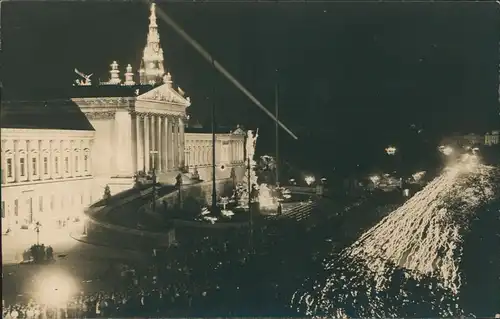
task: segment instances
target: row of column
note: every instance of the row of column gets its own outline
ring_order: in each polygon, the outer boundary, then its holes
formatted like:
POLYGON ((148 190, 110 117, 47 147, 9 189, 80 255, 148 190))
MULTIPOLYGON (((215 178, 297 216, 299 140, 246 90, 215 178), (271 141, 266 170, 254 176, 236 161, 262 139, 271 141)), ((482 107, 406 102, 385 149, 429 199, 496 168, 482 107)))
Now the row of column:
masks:
POLYGON ((133 149, 136 150, 133 160, 134 171, 142 170, 148 172, 154 168, 158 172, 164 172, 179 169, 185 167, 184 136, 184 122, 182 118, 159 114, 143 113, 134 113, 132 116, 132 139, 134 142, 133 149))
MULTIPOLYGON (((212 143, 207 141, 190 141, 188 149, 186 150, 187 156, 187 162, 186 163, 188 166, 211 165, 212 161, 212 143)), ((216 160, 219 162, 239 163, 244 161, 244 145, 243 140, 231 140, 229 145, 223 145, 222 141, 217 141, 217 145, 216 145, 218 157, 216 160)))
POLYGON ((234 162, 243 162, 244 160, 244 139, 237 141, 232 141, 230 146, 231 148, 231 161, 234 162))

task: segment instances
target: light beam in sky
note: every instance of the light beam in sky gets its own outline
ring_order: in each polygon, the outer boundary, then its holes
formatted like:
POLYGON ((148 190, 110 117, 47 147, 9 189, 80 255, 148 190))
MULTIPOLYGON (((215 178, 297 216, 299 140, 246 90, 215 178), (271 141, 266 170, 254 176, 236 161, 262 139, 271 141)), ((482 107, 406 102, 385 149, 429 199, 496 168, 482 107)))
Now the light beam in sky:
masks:
MULTIPOLYGON (((269 111, 237 80, 221 65, 195 40, 188 35, 181 26, 180 26, 167 15, 163 10, 156 6, 156 10, 160 18, 173 28, 174 30, 192 46, 210 63, 221 73, 233 84, 250 99, 253 103, 263 111, 275 122, 280 126, 292 137, 296 140, 298 140, 298 137, 280 121, 269 111)), ((150 1, 145 1, 150 5, 150 1)))

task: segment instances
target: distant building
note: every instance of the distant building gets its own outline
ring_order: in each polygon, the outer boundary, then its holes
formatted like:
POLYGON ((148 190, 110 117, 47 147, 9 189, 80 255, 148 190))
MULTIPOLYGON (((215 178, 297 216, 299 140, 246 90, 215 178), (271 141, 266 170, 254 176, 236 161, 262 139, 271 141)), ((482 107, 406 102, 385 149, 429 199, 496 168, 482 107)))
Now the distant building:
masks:
POLYGON ((468 134, 467 134, 462 137, 463 141, 463 146, 476 146, 483 145, 484 143, 484 136, 479 135, 474 133, 470 133, 468 134))
POLYGON ((472 133, 466 134, 454 133, 447 137, 442 139, 441 145, 445 145, 453 147, 468 147, 484 145, 485 140, 484 136, 478 134, 472 133))
POLYGON ((492 133, 488 132, 486 133, 484 139, 484 145, 489 146, 497 145, 500 144, 500 130, 495 130, 491 132, 492 133))

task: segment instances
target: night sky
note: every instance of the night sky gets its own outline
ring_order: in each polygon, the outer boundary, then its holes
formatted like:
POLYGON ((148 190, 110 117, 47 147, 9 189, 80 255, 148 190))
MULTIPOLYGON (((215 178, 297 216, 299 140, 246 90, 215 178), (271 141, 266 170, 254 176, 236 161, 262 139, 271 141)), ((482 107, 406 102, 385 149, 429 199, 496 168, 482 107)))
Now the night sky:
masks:
MULTIPOLYGON (((385 3, 169 3, 158 5, 207 50, 269 109, 274 110, 275 69, 279 69, 280 100, 280 118, 300 139, 295 142, 282 131, 281 153, 299 165, 324 167, 345 163, 368 163, 374 155, 383 156, 383 144, 403 145, 410 140, 428 140, 450 132, 482 133, 500 125, 498 114, 498 75, 500 31, 500 5, 494 3, 385 3)), ((109 64, 116 59, 122 71, 129 62, 137 71, 146 39, 149 7, 142 2, 92 3, 55 2, 51 3, 9 2, 2 4, 2 79, 5 99, 29 100, 56 97, 58 89, 71 86, 75 78, 74 67, 103 81, 108 79, 109 64)), ((272 152, 274 145, 274 123, 221 75, 214 73, 209 63, 164 22, 158 19, 159 29, 166 67, 172 73, 174 84, 181 87, 194 102, 187 112, 202 124, 209 123, 212 99, 216 100, 218 123, 225 125, 243 125, 260 128, 259 153, 272 152)))

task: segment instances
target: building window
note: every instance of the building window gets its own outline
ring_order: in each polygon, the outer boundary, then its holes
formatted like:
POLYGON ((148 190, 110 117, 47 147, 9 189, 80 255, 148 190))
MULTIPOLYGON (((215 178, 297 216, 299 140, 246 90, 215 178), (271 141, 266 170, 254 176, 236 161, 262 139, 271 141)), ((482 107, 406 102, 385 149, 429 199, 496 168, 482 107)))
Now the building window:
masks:
POLYGON ((12 160, 13 159, 9 158, 7 160, 7 176, 8 178, 12 178, 12 160))
POLYGON ((44 169, 44 174, 47 175, 48 173, 48 157, 44 157, 43 162, 44 160, 43 164, 44 166, 43 165, 44 169))
POLYGON ((79 160, 78 156, 75 156, 75 172, 78 172, 79 168, 79 163, 78 159, 79 160))
POLYGON ((36 158, 32 158, 32 169, 33 175, 37 175, 37 162, 36 158))
POLYGON ((43 202, 43 196, 39 196, 39 211, 42 212, 43 212, 43 207, 44 209, 43 202))
POLYGON ((51 195, 50 208, 52 212, 54 209, 55 196, 53 195, 51 195))
POLYGON ((84 197, 82 193, 81 195, 81 203, 83 206, 84 202, 84 197))
POLYGON ((55 165, 55 174, 59 174, 59 157, 55 157, 54 159, 55 165))
POLYGON ((14 202, 14 215, 17 217, 19 213, 19 205, 18 200, 17 198, 14 202))
POLYGON ((69 157, 66 156, 65 159, 65 173, 69 173, 69 157))
POLYGON ((25 175, 25 158, 20 158, 20 176, 24 177, 25 175))
POLYGON ((1 218, 5 218, 5 202, 3 201, 1 201, 1 218))
POLYGON ((88 155, 84 155, 84 168, 85 172, 88 172, 88 155))

